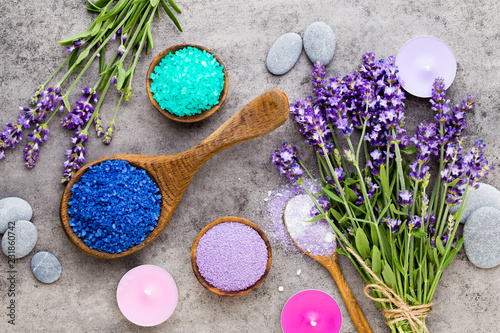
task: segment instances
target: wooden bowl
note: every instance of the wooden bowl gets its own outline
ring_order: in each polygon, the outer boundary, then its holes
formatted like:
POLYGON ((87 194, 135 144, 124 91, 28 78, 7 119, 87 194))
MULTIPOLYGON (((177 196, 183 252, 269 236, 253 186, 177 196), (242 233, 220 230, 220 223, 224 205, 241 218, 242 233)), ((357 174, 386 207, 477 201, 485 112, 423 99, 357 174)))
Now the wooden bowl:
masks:
POLYGON ((228 88, 228 78, 226 68, 220 58, 208 49, 202 46, 191 44, 179 44, 170 47, 163 51, 154 58, 148 70, 146 80, 147 92, 149 99, 153 105, 161 114, 170 119, 178 122, 189 123, 200 121, 207 118, 217 111, 226 99, 228 88), (223 68, 224 76, 224 86, 219 97, 219 103, 211 108, 193 116, 186 116, 182 117, 174 115, 166 110, 163 110, 153 97, 153 93, 151 91, 151 81, 150 77, 154 69, 167 54, 176 52, 178 50, 189 46, 194 47, 212 54, 223 68))
MULTIPOLYGON (((67 185, 63 194, 60 205, 60 214, 61 224, 65 233, 69 239, 77 248, 85 253, 98 258, 111 259, 122 257, 133 253, 143 248, 157 238, 166 225, 169 220, 161 215, 158 220, 157 225, 148 235, 141 244, 138 244, 119 253, 112 253, 93 249, 88 246, 74 233, 73 229, 70 225, 70 217, 68 212, 69 208, 68 204, 71 199, 71 187, 78 182, 90 166, 109 160, 121 159, 119 155, 112 156, 101 158, 83 166, 73 177, 67 185)), ((136 168, 145 170, 148 175, 156 184, 158 187, 158 184, 150 170, 146 170, 141 163, 128 160, 126 161, 136 168)), ((162 196, 164 195, 162 189, 160 189, 162 196)))
POLYGON ((272 259, 272 254, 270 242, 263 231, 255 224, 243 218, 232 216, 227 216, 213 221, 203 228, 197 236, 194 241, 191 252, 191 260, 194 273, 201 285, 206 289, 217 296, 228 297, 237 297, 245 295, 255 289, 264 281, 268 274, 271 267, 272 259), (202 236, 211 228, 216 225, 225 222, 236 222, 244 224, 256 230, 265 242, 268 252, 268 259, 265 271, 261 278, 253 285, 244 290, 236 291, 228 291, 222 290, 213 286, 205 280, 198 269, 196 257, 198 244, 202 236))

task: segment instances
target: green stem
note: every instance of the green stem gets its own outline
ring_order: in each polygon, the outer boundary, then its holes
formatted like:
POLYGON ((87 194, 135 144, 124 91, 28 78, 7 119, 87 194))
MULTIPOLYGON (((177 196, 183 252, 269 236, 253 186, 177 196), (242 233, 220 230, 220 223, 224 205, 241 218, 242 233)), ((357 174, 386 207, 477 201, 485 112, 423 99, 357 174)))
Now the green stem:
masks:
POLYGON ((71 58, 71 54, 68 54, 67 56, 58 68, 52 74, 47 80, 46 82, 42 84, 42 87, 45 87, 53 78, 60 70, 68 60, 69 59, 71 58))

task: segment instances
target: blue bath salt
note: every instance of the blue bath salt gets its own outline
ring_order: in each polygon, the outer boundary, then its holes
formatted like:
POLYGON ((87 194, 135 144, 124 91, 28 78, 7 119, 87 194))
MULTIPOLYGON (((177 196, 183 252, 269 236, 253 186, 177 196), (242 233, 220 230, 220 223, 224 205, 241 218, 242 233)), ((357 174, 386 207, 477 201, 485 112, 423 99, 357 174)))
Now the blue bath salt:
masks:
POLYGON ((154 69, 150 76, 151 82, 150 90, 154 98, 161 108, 177 116, 193 116, 211 108, 219 103, 219 98, 224 86, 224 75, 223 67, 211 53, 194 47, 189 46, 166 55, 154 69))
POLYGON ((102 163, 90 166, 77 182, 72 186, 68 212, 70 217, 70 225, 75 233, 89 248, 110 253, 120 253, 136 245, 141 244, 144 240, 156 226, 160 215, 161 199, 160 191, 154 182, 143 169, 136 168, 124 160, 107 160, 102 163))

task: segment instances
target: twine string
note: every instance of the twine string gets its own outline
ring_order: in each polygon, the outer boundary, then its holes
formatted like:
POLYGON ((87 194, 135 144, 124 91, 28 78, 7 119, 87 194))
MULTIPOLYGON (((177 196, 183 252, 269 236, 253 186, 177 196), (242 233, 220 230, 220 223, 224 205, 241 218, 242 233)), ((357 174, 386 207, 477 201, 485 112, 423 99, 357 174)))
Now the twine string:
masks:
POLYGON ((351 248, 347 247, 347 250, 351 253, 370 275, 376 283, 367 285, 364 289, 365 295, 372 300, 381 303, 391 303, 397 308, 393 309, 383 309, 382 314, 386 317, 388 326, 402 321, 408 321, 413 333, 420 333, 419 328, 421 328, 427 333, 429 332, 422 320, 429 315, 433 307, 433 303, 424 304, 420 305, 410 306, 393 290, 382 281, 351 248), (370 290, 382 294, 384 298, 373 297, 370 293, 370 290))

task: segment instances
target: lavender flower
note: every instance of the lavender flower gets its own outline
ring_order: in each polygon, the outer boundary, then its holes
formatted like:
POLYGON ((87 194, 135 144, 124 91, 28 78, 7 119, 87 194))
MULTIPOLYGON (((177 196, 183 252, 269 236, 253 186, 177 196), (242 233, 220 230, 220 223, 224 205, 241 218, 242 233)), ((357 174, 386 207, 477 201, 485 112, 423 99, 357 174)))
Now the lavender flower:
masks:
POLYGON ((399 191, 399 197, 397 201, 397 203, 403 206, 407 206, 411 205, 413 201, 412 198, 412 194, 407 190, 403 191, 399 191))
POLYGON ((126 50, 125 46, 122 43, 117 50, 117 53, 120 57, 123 56, 123 55, 126 50))
POLYGON ((388 226, 392 233, 397 233, 402 223, 402 221, 398 219, 394 219, 388 216, 387 218, 382 219, 382 222, 386 223, 387 227, 388 226))
POLYGON ((19 125, 11 123, 7 123, 2 133, 0 133, 0 159, 5 158, 5 152, 8 147, 14 148, 16 144, 22 140, 22 125, 19 125))
POLYGON ((115 122, 113 121, 108 124, 106 132, 104 134, 103 143, 108 144, 110 143, 113 137, 114 131, 116 129, 115 122))
POLYGON ((417 230, 421 225, 422 218, 419 216, 412 216, 411 212, 410 211, 409 218, 407 221, 407 226, 410 231, 417 230))
POLYGON ((81 48, 79 47, 84 43, 81 39, 77 39, 73 41, 73 45, 70 45, 66 46, 66 48, 67 54, 71 54, 74 50, 81 48))
POLYGON ((80 168, 80 164, 85 160, 85 155, 86 151, 84 147, 84 143, 86 143, 88 139, 88 132, 84 130, 80 130, 76 134, 76 136, 71 139, 73 145, 71 149, 67 149, 66 152, 67 160, 63 164, 64 168, 64 174, 61 183, 67 183, 80 168))
POLYGON ((94 119, 95 128, 96 132, 96 135, 99 137, 104 134, 104 130, 102 125, 102 121, 100 115, 98 114, 97 113, 94 119))
POLYGON ((297 154, 296 147, 288 144, 285 141, 275 152, 271 154, 273 164, 278 168, 280 174, 284 174, 290 181, 295 182, 299 181, 303 175, 303 171, 300 165, 300 158, 297 154))
POLYGON ((70 113, 67 117, 64 117, 61 121, 61 125, 70 129, 74 129, 75 133, 81 130, 82 126, 88 122, 94 111, 94 107, 91 102, 98 103, 98 96, 94 89, 86 88, 81 91, 82 95, 80 99, 75 102, 76 106, 70 113))
POLYGON ((24 152, 25 166, 29 168, 33 168, 37 159, 39 155, 40 146, 43 142, 48 140, 48 136, 50 133, 46 124, 37 124, 35 130, 28 134, 29 141, 23 151, 24 152))

